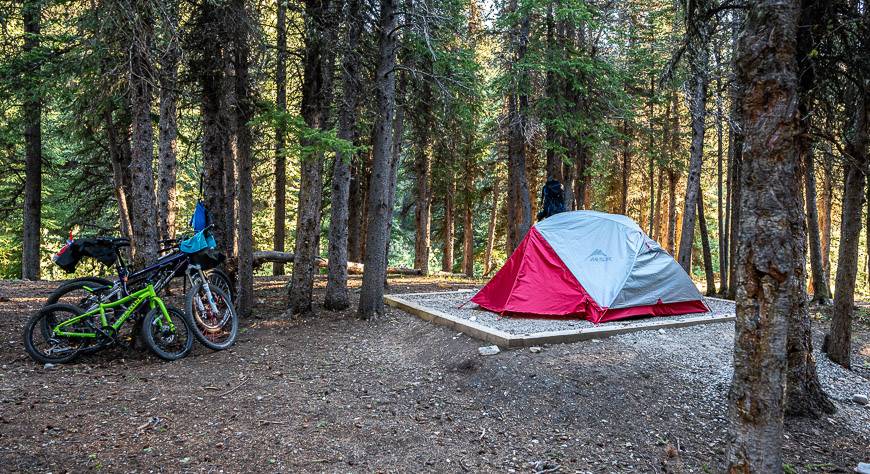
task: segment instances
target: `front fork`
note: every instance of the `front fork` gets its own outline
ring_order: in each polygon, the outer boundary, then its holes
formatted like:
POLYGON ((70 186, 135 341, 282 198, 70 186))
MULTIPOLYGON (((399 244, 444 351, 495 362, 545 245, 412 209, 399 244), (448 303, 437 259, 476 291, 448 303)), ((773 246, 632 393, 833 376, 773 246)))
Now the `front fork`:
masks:
MULTIPOLYGON (((195 285, 194 275, 196 275, 202 283, 202 286, 206 294, 208 303, 210 308, 216 316, 220 314, 210 288, 209 282, 200 265, 192 264, 188 268, 188 278, 191 284, 192 289, 195 285)), ((205 307, 201 299, 194 297, 194 303, 197 307, 198 311, 202 314, 205 312, 205 307)))

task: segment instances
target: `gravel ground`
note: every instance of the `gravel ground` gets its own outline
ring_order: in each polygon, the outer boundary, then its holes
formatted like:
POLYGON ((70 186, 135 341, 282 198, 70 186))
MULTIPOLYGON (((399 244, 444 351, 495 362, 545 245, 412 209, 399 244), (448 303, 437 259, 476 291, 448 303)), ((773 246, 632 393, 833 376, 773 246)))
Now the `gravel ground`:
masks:
MULTIPOLYGON (((515 335, 533 334, 538 332, 576 330, 595 327, 593 323, 585 320, 574 318, 548 318, 544 317, 536 318, 502 316, 481 308, 469 299, 476 293, 472 291, 461 291, 459 292, 441 292, 422 294, 402 295, 403 298, 414 303, 424 306, 515 335)), ((667 319, 678 320, 699 316, 734 315, 734 302, 712 298, 705 298, 705 302, 711 311, 706 313, 697 313, 671 317, 667 319)), ((656 318, 634 318, 630 319, 603 323, 598 326, 621 326, 628 325, 641 321, 648 321, 656 318)))
MULTIPOLYGON (((694 385, 707 402, 719 405, 723 410, 732 373, 734 326, 731 322, 695 326, 687 328, 637 332, 613 337, 614 342, 628 346, 644 356, 672 367, 685 367, 684 371, 676 371, 685 382, 694 385)), ((401 297, 415 303, 513 334, 528 334, 547 331, 575 330, 595 326, 588 321, 578 319, 502 317, 467 301, 475 294, 472 290, 405 295, 401 297)), ((846 370, 831 361, 816 348, 815 352, 820 380, 828 394, 838 405, 837 419, 870 437, 870 406, 861 406, 851 401, 854 394, 870 395, 870 380, 855 372, 846 370)), ((710 312, 673 317, 668 319, 680 319, 703 315, 733 315, 735 311, 734 302, 715 298, 704 298, 710 312)), ((657 318, 635 318, 628 321, 604 323, 598 326, 625 325, 657 318)), ((856 354, 853 366, 861 367, 866 363, 856 354)))

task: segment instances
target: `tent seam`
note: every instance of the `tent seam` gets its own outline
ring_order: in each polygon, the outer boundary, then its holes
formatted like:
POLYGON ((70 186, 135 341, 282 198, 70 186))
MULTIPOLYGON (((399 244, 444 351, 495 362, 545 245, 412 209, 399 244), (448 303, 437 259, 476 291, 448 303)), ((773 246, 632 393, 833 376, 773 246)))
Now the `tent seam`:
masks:
POLYGON ((535 232, 539 232, 532 227, 524 238, 521 244, 523 248, 523 258, 521 260, 509 292, 508 297, 505 301, 504 307, 504 311, 507 312, 509 304, 513 296, 514 289, 519 278, 522 269, 525 265, 526 260, 525 255, 525 249, 527 245, 526 239, 527 240, 530 232, 534 229, 535 232))
MULTIPOLYGON (((620 285, 618 290, 615 294, 613 298, 606 307, 608 308, 612 307, 613 303, 617 300, 629 278, 634 270, 638 256, 644 245, 639 245, 634 254, 633 260, 628 272, 620 285)), ((641 237, 643 234, 641 231, 641 237)))

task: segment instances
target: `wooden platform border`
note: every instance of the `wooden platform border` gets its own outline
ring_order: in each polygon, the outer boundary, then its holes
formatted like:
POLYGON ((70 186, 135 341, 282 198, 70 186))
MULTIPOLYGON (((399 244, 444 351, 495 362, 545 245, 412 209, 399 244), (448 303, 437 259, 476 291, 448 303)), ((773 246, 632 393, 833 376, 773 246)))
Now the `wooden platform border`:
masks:
POLYGON ((474 290, 461 290, 457 291, 384 295, 385 304, 402 310, 430 322, 447 327, 484 341, 506 348, 515 348, 546 344, 565 343, 593 339, 599 339, 621 334, 650 330, 687 327, 697 325, 728 322, 736 320, 734 315, 705 315, 676 320, 665 318, 643 321, 618 322, 574 330, 552 331, 522 334, 513 334, 455 316, 408 300, 405 296, 441 295, 445 294, 468 293, 470 298, 474 290))

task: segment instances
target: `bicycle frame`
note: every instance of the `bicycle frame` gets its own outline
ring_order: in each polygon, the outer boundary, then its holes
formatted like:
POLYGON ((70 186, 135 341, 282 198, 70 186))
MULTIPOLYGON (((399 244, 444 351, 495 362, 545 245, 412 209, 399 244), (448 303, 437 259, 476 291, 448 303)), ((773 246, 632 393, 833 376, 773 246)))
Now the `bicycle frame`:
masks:
POLYGON ((150 309, 159 308, 163 316, 164 321, 168 324, 170 330, 174 331, 175 327, 162 300, 158 297, 152 284, 148 284, 146 287, 109 303, 100 303, 94 308, 80 315, 61 322, 51 330, 55 336, 72 337, 95 338, 99 335, 95 332, 89 333, 62 330, 66 327, 99 314, 100 324, 100 329, 110 329, 115 332, 123 325, 144 302, 148 302, 150 309), (131 302, 133 302, 114 323, 109 324, 106 314, 106 309, 113 309, 131 302))

